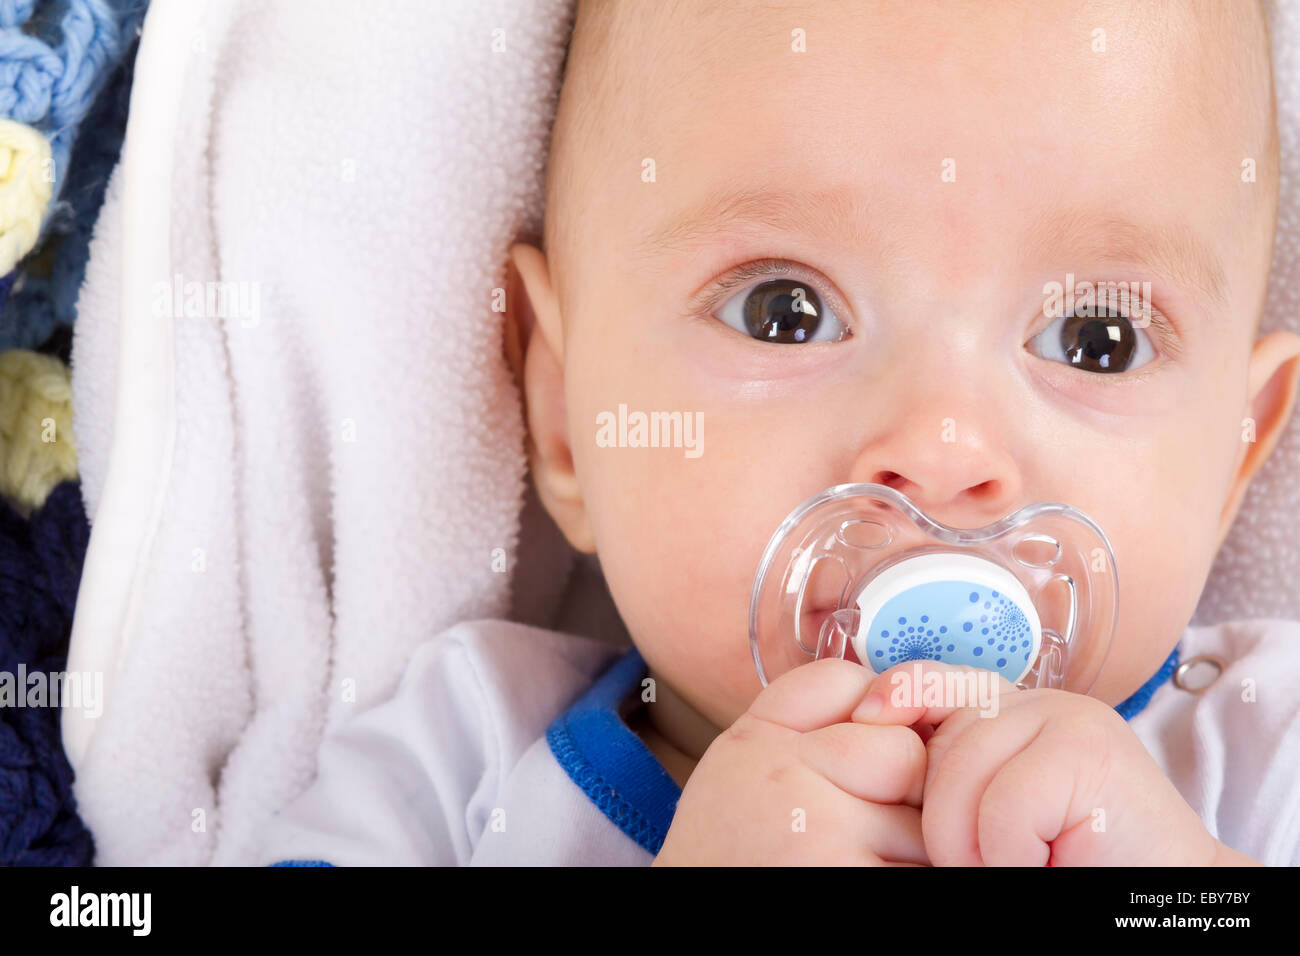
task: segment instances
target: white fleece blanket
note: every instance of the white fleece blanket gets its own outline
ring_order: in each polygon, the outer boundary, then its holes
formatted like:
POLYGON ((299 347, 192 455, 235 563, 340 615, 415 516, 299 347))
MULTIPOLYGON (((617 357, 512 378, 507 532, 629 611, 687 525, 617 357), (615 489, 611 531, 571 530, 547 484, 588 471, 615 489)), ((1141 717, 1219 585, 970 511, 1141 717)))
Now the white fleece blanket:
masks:
POLYGON ((63 740, 75 768, 78 809, 95 836, 98 864, 249 864, 257 826, 309 784, 325 726, 390 695, 414 647, 460 619, 507 616, 525 482, 523 413, 502 354, 502 315, 493 311, 494 290, 505 287, 506 249, 515 236, 540 233, 545 146, 567 31, 568 3, 545 0, 257 2, 237 0, 155 0, 144 25, 124 151, 96 232, 74 340, 75 424, 91 536, 67 669, 105 672, 104 709, 98 721, 66 709, 63 740))
MULTIPOLYGON (((540 234, 545 148, 572 10, 571 0, 276 0, 154 0, 143 30, 125 150, 97 228, 73 345, 73 386, 83 492, 93 525, 67 668, 105 671, 105 708, 97 722, 65 710, 64 744, 76 770, 79 810, 96 837, 98 864, 248 864, 259 825, 308 785, 323 728, 392 691, 414 646, 459 619, 510 614, 510 581, 517 555, 529 562, 515 574, 515 615, 544 624, 568 572, 568 553, 538 521, 535 536, 518 542, 525 469, 519 400, 502 359, 500 315, 492 311, 492 290, 504 286, 506 248, 516 236, 540 234), (215 283, 212 307, 187 315, 187 282, 215 283), (223 291, 237 314, 212 315, 223 291)), ((1211 577, 1197 621, 1300 615, 1300 421, 1259 476, 1211 577)), ((1283 205, 1266 330, 1300 323, 1299 78, 1293 41, 1299 19, 1294 3, 1274 13, 1284 162, 1283 205)))

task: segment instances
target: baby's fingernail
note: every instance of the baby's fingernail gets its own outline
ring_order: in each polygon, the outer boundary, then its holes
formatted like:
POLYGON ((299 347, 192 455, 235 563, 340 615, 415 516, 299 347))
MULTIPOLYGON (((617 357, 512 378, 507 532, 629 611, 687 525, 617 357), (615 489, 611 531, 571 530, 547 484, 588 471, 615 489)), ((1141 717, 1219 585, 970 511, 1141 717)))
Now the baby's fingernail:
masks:
POLYGON ((872 695, 868 696, 864 699, 856 710, 854 717, 859 719, 868 720, 879 714, 884 709, 884 701, 877 695, 872 695))

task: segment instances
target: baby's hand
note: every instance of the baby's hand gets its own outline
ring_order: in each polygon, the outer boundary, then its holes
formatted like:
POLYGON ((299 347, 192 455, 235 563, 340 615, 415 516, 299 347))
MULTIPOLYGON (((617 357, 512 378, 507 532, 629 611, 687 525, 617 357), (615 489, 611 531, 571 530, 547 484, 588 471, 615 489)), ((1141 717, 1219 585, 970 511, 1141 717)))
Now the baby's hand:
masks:
POLYGON ((856 865, 926 864, 919 809, 926 763, 925 748, 919 736, 906 726, 870 726, 849 720, 875 675, 858 664, 831 659, 796 667, 764 688, 746 713, 714 740, 688 779, 655 865, 856 865))
POLYGON ((907 673, 909 686, 915 684, 914 672, 975 671, 928 661, 900 664, 877 676, 855 719, 877 724, 914 725, 925 738, 928 757, 923 797, 922 826, 926 850, 934 865, 1104 866, 1109 865, 1209 865, 1224 861, 1219 852, 1233 853, 1211 836, 1117 711, 1095 698, 1059 690, 1019 690, 999 676, 996 715, 980 716, 992 708, 981 706, 902 706, 890 700, 897 673, 907 673), (884 708, 870 717, 868 700, 883 698, 884 708))

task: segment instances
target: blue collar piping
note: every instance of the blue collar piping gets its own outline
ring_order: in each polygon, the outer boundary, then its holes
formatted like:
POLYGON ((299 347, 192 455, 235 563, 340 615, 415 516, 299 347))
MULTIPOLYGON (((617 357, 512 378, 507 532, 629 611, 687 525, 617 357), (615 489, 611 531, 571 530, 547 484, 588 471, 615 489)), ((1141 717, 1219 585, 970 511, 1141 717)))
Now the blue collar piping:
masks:
POLYGON ((1181 642, 1176 646, 1160 669, 1130 697, 1114 708, 1127 722, 1143 710, 1159 687, 1168 681, 1179 665, 1181 642))
POLYGON ((638 688, 647 671, 646 663, 634 647, 603 673, 585 694, 551 724, 546 735, 550 749, 570 778, 617 827, 652 855, 657 855, 667 834, 681 790, 636 734, 627 726, 618 712, 620 703, 638 688))

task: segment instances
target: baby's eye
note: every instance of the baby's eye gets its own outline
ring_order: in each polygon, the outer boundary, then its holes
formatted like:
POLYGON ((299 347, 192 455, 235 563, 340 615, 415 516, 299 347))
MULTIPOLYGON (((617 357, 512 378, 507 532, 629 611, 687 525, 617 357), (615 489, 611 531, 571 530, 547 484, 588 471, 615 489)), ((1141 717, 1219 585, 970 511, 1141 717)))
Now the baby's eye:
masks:
POLYGON ((1086 371, 1101 373, 1120 373, 1140 367, 1154 358, 1154 350, 1145 331, 1134 326, 1128 317, 1116 311, 1104 308, 1096 310, 1087 309, 1058 318, 1027 343, 1033 353, 1043 358, 1065 362, 1086 371))
POLYGON ((820 341, 838 341, 846 336, 845 328, 808 284, 793 278, 786 277, 769 280, 736 295, 723 304, 716 316, 724 323, 758 340, 780 344, 793 344, 820 341))

